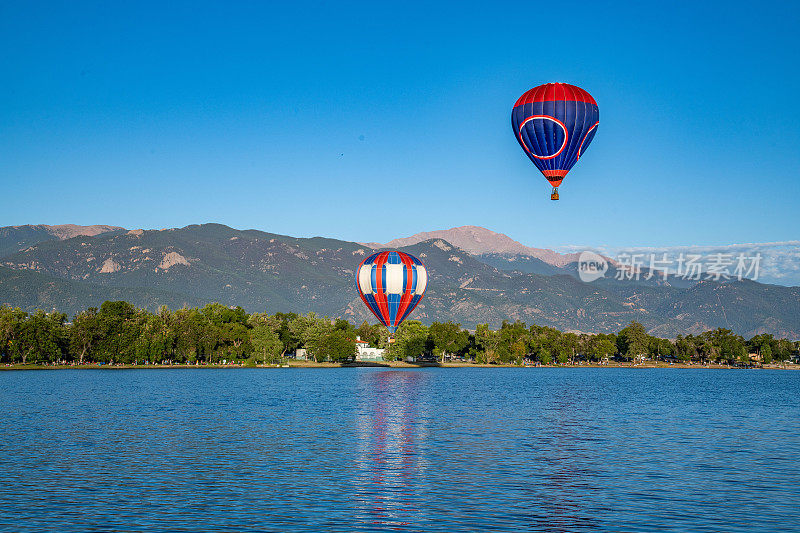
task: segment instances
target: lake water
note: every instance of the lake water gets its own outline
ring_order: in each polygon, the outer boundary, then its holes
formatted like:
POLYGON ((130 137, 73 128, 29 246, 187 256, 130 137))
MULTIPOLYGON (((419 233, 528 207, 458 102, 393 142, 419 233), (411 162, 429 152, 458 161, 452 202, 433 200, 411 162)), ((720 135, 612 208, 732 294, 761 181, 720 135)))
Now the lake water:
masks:
POLYGON ((115 370, 0 371, 0 529, 8 531, 561 531, 800 531, 800 372, 759 370, 595 369, 443 369, 395 370, 354 368, 347 369, 115 370))

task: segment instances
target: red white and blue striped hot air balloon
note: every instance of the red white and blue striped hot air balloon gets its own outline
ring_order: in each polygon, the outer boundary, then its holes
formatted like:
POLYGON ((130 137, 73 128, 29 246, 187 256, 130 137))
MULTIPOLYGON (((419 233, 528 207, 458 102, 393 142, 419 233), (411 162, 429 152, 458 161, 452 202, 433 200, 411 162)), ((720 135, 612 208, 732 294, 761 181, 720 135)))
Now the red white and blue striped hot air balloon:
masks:
POLYGON ((523 94, 516 102, 512 111, 512 125, 515 137, 532 162, 538 168, 553 187, 551 200, 559 200, 558 187, 570 170, 585 152, 595 135, 599 121, 599 111, 596 101, 588 92, 576 86, 564 83, 548 83, 531 89, 523 94))
POLYGON ((419 259, 407 253, 396 251, 385 251, 370 255, 360 264, 355 274, 355 284, 361 298, 371 311, 392 334, 412 311, 423 297, 427 284, 427 270, 419 259))

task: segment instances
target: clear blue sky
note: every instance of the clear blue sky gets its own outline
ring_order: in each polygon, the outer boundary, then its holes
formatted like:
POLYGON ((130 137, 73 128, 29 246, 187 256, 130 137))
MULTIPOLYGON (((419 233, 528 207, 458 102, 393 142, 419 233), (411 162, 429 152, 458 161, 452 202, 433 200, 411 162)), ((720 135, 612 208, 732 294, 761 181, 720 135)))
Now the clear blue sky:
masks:
POLYGON ((721 244, 799 239, 798 205, 800 200, 800 3, 666 2, 483 3, 285 2, 0 2, 0 9, 0 225, 76 223, 159 229, 209 221, 299 236, 323 235, 351 240, 383 241, 421 231, 473 224, 500 231, 532 246, 721 244), (564 181, 561 202, 550 202, 548 184, 524 155, 511 133, 510 110, 523 91, 548 81, 570 82, 590 91, 600 106, 600 128, 589 150, 564 181))

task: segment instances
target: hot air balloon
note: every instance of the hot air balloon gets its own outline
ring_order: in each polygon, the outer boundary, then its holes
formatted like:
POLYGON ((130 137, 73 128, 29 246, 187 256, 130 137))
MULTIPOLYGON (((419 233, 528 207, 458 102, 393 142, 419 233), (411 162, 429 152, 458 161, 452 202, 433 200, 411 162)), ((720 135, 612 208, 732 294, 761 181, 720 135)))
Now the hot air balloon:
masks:
POLYGON ((356 287, 363 301, 372 312, 389 331, 392 336, 398 327, 413 310, 423 297, 427 284, 427 270, 419 259, 407 253, 396 251, 385 251, 370 255, 358 267, 355 274, 356 287))
POLYGON ((530 159, 552 185, 551 200, 559 200, 558 188, 568 172, 586 151, 596 132, 599 121, 599 111, 596 101, 588 92, 576 86, 564 83, 548 83, 529 90, 518 99, 512 110, 512 125, 515 137, 530 159))

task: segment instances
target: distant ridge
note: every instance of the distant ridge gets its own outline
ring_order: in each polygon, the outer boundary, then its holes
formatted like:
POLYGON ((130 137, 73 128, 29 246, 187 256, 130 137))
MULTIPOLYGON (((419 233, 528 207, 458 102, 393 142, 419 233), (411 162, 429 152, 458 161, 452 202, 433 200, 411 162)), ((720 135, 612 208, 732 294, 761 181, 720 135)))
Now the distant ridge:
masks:
POLYGON ((714 245, 626 246, 562 246, 563 252, 527 246, 505 235, 482 227, 468 225, 454 228, 417 233, 409 237, 397 238, 383 244, 372 242, 363 244, 374 249, 389 248, 399 248, 432 239, 440 239, 456 246, 483 262, 504 270, 517 270, 530 273, 552 275, 568 273, 575 274, 581 251, 590 250, 601 255, 613 266, 619 266, 619 259, 637 254, 644 261, 651 257, 667 257, 676 262, 680 255, 699 254, 707 261, 712 261, 715 256, 735 260, 740 255, 760 258, 757 279, 763 283, 773 283, 785 286, 800 286, 800 241, 762 242, 714 245))
POLYGON ((107 225, 93 225, 85 226, 72 224, 54 225, 24 225, 0 227, 0 257, 28 248, 50 240, 65 240, 80 236, 94 236, 125 229, 120 227, 107 225))
POLYGON ((534 257, 546 263, 560 268, 578 261, 579 253, 562 254, 549 249, 543 249, 526 246, 502 233, 498 233, 482 227, 468 225, 444 230, 438 230, 418 233, 409 237, 394 239, 384 244, 374 243, 363 243, 373 248, 397 248, 414 245, 421 242, 432 239, 442 239, 473 255, 492 254, 523 255, 534 257))
POLYGON ((106 225, 90 225, 86 226, 71 224, 64 224, 60 225, 42 225, 51 235, 57 237, 60 241, 78 236, 93 236, 114 231, 126 229, 121 227, 106 225))
POLYGON ((106 225, 77 225, 73 224, 51 225, 42 225, 31 225, 11 226, 0 228, 0 231, 32 229, 30 230, 43 230, 47 233, 61 240, 72 238, 78 236, 93 236, 113 231, 126 229, 121 227, 106 225))

